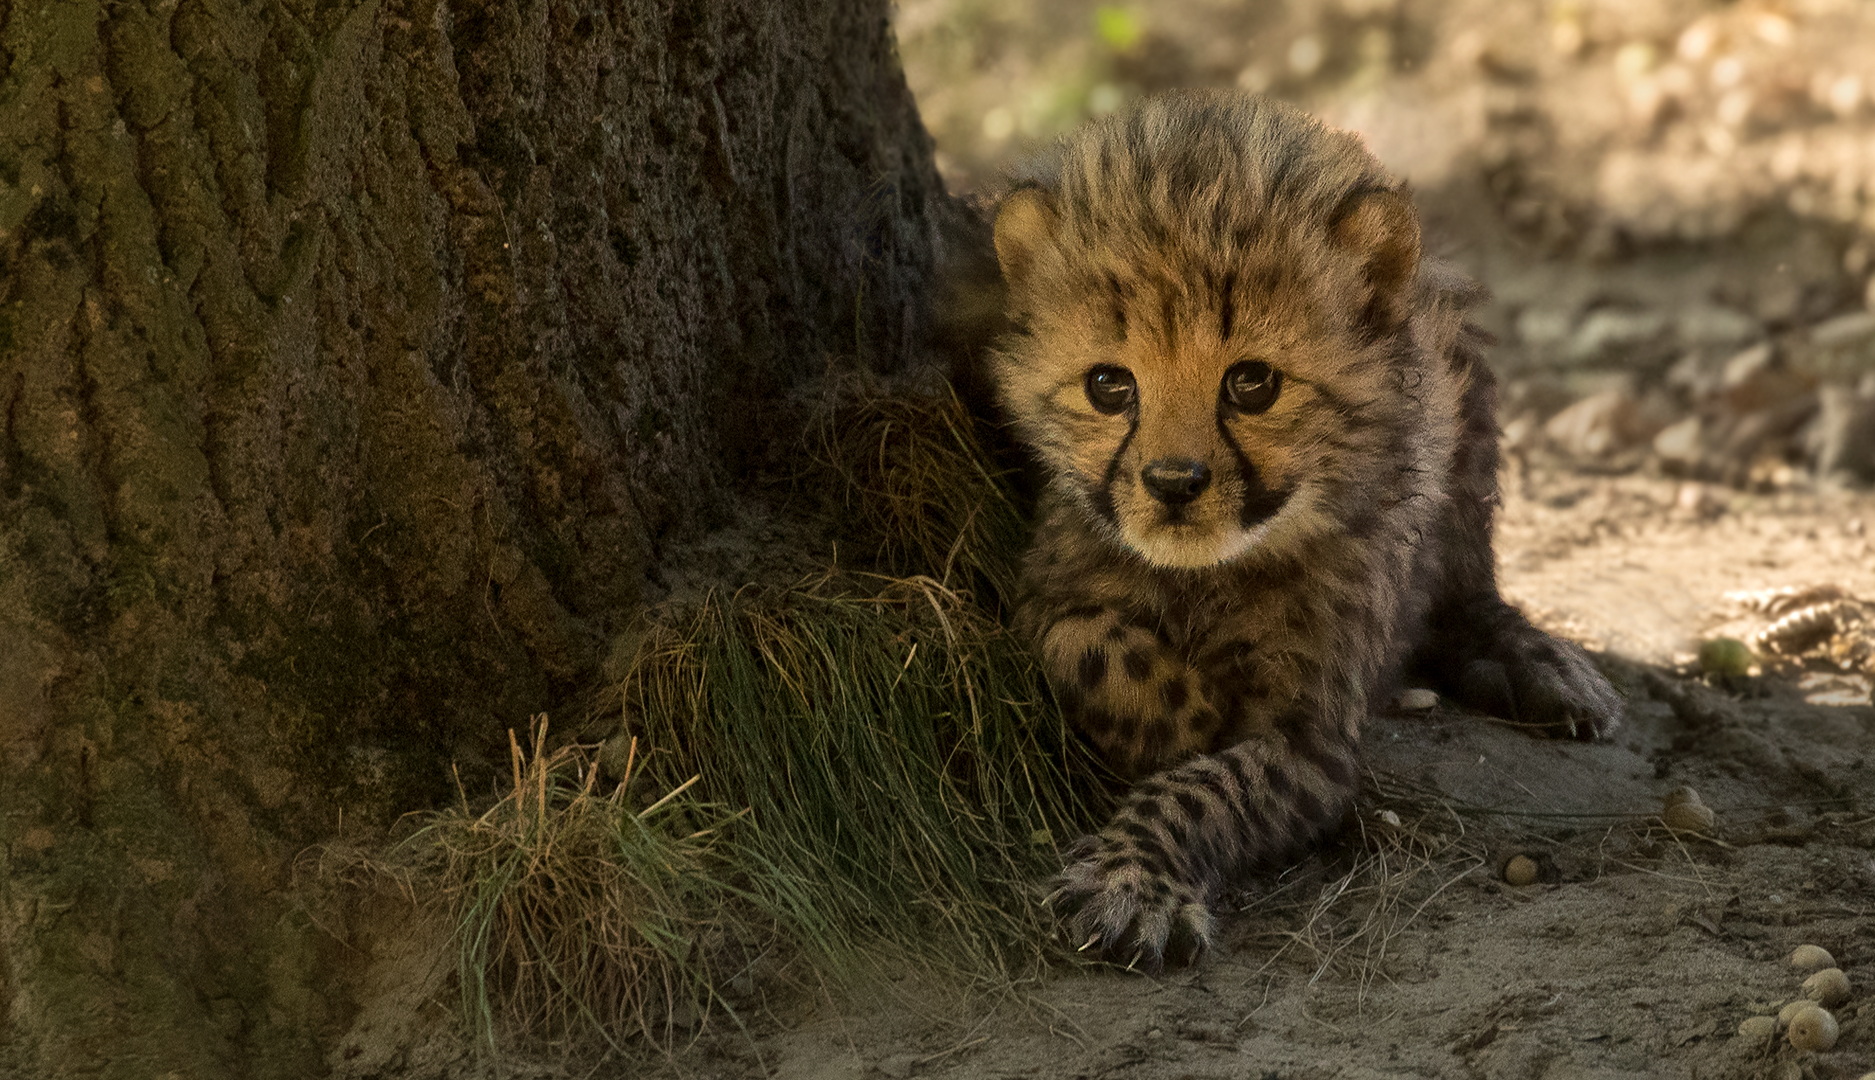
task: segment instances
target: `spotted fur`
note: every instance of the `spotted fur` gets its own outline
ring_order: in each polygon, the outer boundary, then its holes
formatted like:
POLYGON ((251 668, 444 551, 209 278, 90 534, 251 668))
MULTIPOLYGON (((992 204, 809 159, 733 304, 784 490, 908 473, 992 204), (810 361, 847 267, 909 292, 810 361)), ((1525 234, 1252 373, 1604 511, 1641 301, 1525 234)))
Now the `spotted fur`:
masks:
POLYGON ((1319 838, 1341 820, 1357 788, 1360 723, 1413 660, 1451 696, 1543 730, 1590 738, 1614 728, 1620 700, 1579 649, 1540 632, 1498 596, 1490 546, 1498 467, 1493 383, 1465 314, 1482 291, 1420 255, 1419 222, 1409 198, 1355 139, 1272 100, 1229 94, 1186 94, 1156 98, 1068 137, 1001 204, 994 234, 1018 331, 1000 346, 993 374, 1006 412, 1047 473, 1017 615, 1066 711, 1119 772, 1137 780, 1112 822, 1074 848, 1054 894, 1078 939, 1114 958, 1150 966, 1199 953, 1213 941, 1211 903, 1228 883, 1319 838))

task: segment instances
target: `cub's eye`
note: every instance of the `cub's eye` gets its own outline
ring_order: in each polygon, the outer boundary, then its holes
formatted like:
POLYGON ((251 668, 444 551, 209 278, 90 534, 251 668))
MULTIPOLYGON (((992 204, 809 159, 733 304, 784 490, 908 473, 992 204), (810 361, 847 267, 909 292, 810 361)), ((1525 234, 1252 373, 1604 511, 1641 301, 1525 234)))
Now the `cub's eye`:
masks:
POLYGON ((1282 373, 1262 361, 1244 361, 1234 365, 1226 372, 1222 384, 1222 394, 1225 400, 1237 409, 1250 414, 1262 413, 1272 406, 1280 393, 1282 373))
POLYGON ((1136 395, 1136 384, 1132 373, 1123 367, 1108 365, 1101 365, 1090 369, 1085 377, 1084 386, 1089 401, 1097 411, 1108 414, 1115 414, 1123 411, 1131 405, 1136 395))

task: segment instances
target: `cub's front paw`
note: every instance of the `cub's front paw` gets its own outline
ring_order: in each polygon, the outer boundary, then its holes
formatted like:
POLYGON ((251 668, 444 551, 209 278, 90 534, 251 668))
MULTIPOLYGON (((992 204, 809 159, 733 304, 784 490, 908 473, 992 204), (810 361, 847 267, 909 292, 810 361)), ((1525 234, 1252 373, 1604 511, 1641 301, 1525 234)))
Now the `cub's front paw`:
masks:
POLYGON ((1473 660, 1461 672, 1458 696, 1466 705, 1551 736, 1590 740, 1607 737, 1618 727, 1623 713, 1623 700, 1579 646, 1556 638, 1526 624, 1496 641, 1488 656, 1473 660))
POLYGON ((1063 916, 1073 943, 1081 950, 1126 967, 1156 974, 1169 958, 1174 964, 1190 964, 1213 945, 1213 918, 1200 894, 1146 855, 1104 835, 1083 839, 1058 879, 1047 903, 1063 916))

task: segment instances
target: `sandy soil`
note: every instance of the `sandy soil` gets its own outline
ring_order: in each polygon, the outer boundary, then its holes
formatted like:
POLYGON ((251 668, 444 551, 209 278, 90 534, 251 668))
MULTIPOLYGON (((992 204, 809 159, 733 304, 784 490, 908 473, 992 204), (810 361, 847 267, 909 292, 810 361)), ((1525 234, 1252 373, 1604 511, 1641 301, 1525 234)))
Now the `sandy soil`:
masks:
POLYGON ((1284 875, 1247 891, 1226 923, 1229 952, 1160 979, 1106 969, 1066 972, 992 1007, 794 1005, 758 1040, 727 1034, 695 1047, 672 1064, 678 1075, 803 1077, 1334 1077, 1639 1078, 1856 1077, 1875 1068, 1875 707, 1808 703, 1799 678, 1776 675, 1714 685, 1673 665, 1701 635, 1764 625, 1725 594, 1795 584, 1834 583, 1875 597, 1875 496, 1842 494, 1722 495, 1694 513, 1674 481, 1539 470, 1509 486, 1501 546, 1506 588, 1551 626, 1614 648, 1606 665, 1630 699, 1629 722, 1611 742, 1591 746, 1543 741, 1440 705, 1427 714, 1378 717, 1368 732, 1372 778, 1360 833, 1284 875), (1791 1001, 1802 978, 1783 959, 1806 941, 1829 948, 1855 985, 1834 1051, 1810 1054, 1737 1036, 1739 1023, 1791 1001), (1662 795, 1690 783, 1719 814, 1716 839, 1674 836, 1658 824, 1662 795), (1521 851, 1538 861, 1542 880, 1519 889, 1502 883, 1502 862, 1521 851))

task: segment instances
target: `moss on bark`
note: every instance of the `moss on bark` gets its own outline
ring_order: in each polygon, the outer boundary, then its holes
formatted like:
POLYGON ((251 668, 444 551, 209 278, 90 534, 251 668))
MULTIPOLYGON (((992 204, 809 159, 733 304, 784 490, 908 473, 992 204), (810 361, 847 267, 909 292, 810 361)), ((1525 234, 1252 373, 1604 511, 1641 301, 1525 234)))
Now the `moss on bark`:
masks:
POLYGON ((647 571, 722 512, 744 456, 769 437, 761 404, 842 355, 893 368, 921 335, 943 195, 893 53, 883 0, 370 0, 60 0, 0 8, 0 755, 0 1072, 50 1076, 296 1076, 311 1073, 348 1007, 334 974, 350 962, 292 906, 287 870, 294 853, 351 820, 380 820, 440 796, 451 761, 481 761, 509 724, 564 700, 593 675, 607 639, 637 608, 647 571))

